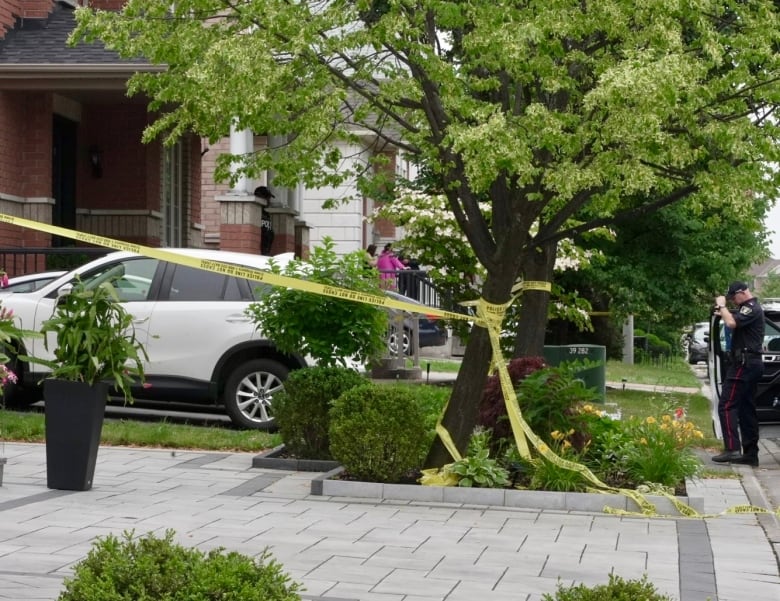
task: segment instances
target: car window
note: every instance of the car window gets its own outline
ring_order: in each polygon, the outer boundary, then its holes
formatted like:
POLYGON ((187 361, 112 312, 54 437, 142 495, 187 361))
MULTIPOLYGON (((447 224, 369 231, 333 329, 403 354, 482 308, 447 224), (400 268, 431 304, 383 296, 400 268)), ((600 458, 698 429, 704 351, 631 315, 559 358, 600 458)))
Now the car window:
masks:
POLYGON ((23 293, 27 293, 35 291, 41 288, 56 279, 54 276, 50 278, 40 279, 17 283, 13 283, 1 290, 4 292, 23 293))
POLYGON ((247 280, 248 284, 252 290, 253 299, 258 301, 262 299, 268 292, 270 292, 273 286, 267 283, 258 281, 251 280, 247 280))
POLYGON ((97 271, 84 275, 83 280, 88 288, 98 286, 105 282, 109 282, 114 288, 120 301, 126 302, 131 301, 144 301, 148 300, 152 281, 159 261, 151 258, 137 257, 139 258, 131 258, 105 266, 97 271))
POLYGON ((765 351, 780 351, 780 329, 774 323, 767 321, 765 324, 763 350, 765 351))
POLYGON ((709 327, 702 327, 694 329, 693 336, 694 341, 699 342, 697 343, 702 343, 706 342, 705 339, 709 333, 709 327))
POLYGON ((235 301, 248 300, 242 295, 237 278, 213 272, 176 264, 171 284, 169 296, 170 301, 235 301))

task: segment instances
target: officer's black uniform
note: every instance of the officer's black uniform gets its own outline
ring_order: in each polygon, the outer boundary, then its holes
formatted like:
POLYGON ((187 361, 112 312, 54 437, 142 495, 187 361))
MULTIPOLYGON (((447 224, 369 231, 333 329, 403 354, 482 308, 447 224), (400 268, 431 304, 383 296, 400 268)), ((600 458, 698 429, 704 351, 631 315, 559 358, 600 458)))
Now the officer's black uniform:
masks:
MULTIPOLYGON (((264 255, 270 255, 272 245, 275 235, 272 225, 271 217, 264 206, 261 212, 261 222, 260 226, 261 232, 261 253, 264 255)), ((254 195, 265 200, 270 203, 275 196, 267 186, 258 186, 254 191, 254 195)))
POLYGON ((719 401, 718 410, 726 453, 740 451, 740 440, 744 462, 757 465, 759 432, 758 421, 754 398, 757 384, 763 373, 763 365, 761 352, 764 338, 764 315, 762 307, 756 298, 750 298, 739 305, 737 309, 731 312, 736 322, 736 328, 732 331, 731 355, 719 401))

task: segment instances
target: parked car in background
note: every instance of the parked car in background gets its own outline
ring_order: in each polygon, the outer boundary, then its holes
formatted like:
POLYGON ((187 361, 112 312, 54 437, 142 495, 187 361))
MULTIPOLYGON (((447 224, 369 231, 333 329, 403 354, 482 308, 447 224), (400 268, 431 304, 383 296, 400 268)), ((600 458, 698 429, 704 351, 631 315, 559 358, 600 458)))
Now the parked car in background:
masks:
MULTIPOLYGON (((52 315, 58 296, 69 288, 76 277, 93 287, 108 281, 133 317, 137 337, 145 344, 150 359, 145 366, 147 387, 137 385, 132 391, 136 398, 221 405, 235 424, 242 427, 266 429, 273 426, 272 396, 281 389, 289 371, 308 365, 304 357, 281 353, 255 326, 244 311, 255 298, 258 282, 125 252, 114 252, 45 282, 47 274, 29 285, 35 289, 25 293, 6 293, 2 295, 2 305, 13 310, 21 328, 38 332, 43 321, 52 315)), ((38 400, 38 383, 48 372, 43 365, 21 361, 16 355, 51 358, 55 342, 50 339, 48 351, 42 339, 26 339, 16 354, 12 367, 19 377, 19 384, 6 392, 9 402, 38 400)), ((200 249, 168 249, 164 250, 186 257, 218 261, 261 269, 267 268, 271 258, 259 255, 200 249)))
MULTIPOLYGON (((438 318, 420 313, 403 313, 403 333, 399 337, 398 330, 393 324, 393 317, 399 313, 393 308, 390 315, 390 325, 387 343, 388 350, 391 356, 397 356, 399 341, 402 346, 403 354, 408 356, 414 354, 414 321, 417 320, 418 324, 419 338, 418 342, 419 348, 441 346, 446 344, 448 336, 447 331, 438 318)), ((386 294, 394 299, 424 308, 425 304, 393 291, 385 291, 386 294)))
POLYGON ((36 291, 45 285, 64 275, 67 271, 46 271, 35 273, 22 275, 9 278, 7 285, 0 288, 0 295, 3 293, 24 293, 36 291))
POLYGON ((693 325, 691 330, 684 335, 683 343, 686 359, 689 364, 696 364, 700 362, 706 362, 708 358, 709 348, 709 334, 710 322, 699 322, 693 325))

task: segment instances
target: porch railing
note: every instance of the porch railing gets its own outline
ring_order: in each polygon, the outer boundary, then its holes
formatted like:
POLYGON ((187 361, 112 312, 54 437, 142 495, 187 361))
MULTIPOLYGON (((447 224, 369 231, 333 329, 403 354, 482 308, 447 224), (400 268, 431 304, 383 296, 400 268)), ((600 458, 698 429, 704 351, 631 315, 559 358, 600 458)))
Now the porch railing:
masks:
POLYGON ((71 270, 91 260, 109 253, 110 249, 99 247, 28 247, 24 248, 0 248, 0 270, 4 271, 10 276, 15 276, 54 270, 71 270))

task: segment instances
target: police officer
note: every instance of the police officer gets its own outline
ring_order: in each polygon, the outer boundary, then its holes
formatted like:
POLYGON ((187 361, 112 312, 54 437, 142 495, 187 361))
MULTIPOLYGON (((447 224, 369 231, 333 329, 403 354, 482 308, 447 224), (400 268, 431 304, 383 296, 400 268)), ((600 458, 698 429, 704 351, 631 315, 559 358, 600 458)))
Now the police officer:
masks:
POLYGON ((758 466, 758 443, 759 435, 758 420, 754 398, 758 382, 764 372, 761 352, 764 338, 764 326, 763 309, 744 282, 736 281, 731 283, 725 296, 718 296, 715 300, 715 310, 732 334, 730 358, 718 405, 718 410, 724 442, 724 451, 712 457, 713 462, 724 463, 737 463, 758 466), (736 310, 729 310, 726 306, 727 299, 737 306, 736 310))
MULTIPOLYGON (((275 236, 270 215, 263 205, 261 212, 261 254, 266 255, 270 255, 272 244, 275 236)), ((266 200, 269 204, 275 196, 267 186, 258 186, 254 191, 254 196, 266 200)))

